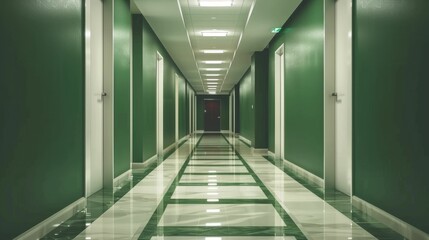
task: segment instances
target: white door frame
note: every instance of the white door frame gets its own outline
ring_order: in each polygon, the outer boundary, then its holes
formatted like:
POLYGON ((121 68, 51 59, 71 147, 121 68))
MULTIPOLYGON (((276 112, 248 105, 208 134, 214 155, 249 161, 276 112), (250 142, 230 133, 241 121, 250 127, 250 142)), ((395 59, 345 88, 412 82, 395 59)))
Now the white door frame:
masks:
POLYGON ((164 60, 162 56, 158 51, 157 53, 157 59, 156 57, 157 65, 157 72, 156 76, 157 88, 157 98, 157 109, 157 114, 156 118, 157 126, 157 153, 158 159, 162 158, 163 156, 163 122, 164 124, 163 112, 164 108, 163 107, 163 96, 164 68, 164 60))
POLYGON ((179 81, 180 81, 179 77, 176 72, 175 77, 175 142, 177 143, 179 140, 179 114, 180 116, 179 109, 179 81))
POLYGON ((285 77, 284 79, 285 71, 285 60, 284 43, 275 51, 275 130, 276 128, 275 135, 275 155, 276 159, 284 160, 284 151, 285 129, 284 120, 285 116, 284 105, 284 85, 285 77))
POLYGON ((352 0, 336 0, 335 13, 335 43, 336 48, 335 85, 336 100, 335 109, 335 188, 340 191, 350 196, 352 195, 352 41, 351 37, 352 31, 352 0))
POLYGON ((189 87, 187 87, 188 95, 189 104, 188 109, 189 120, 188 121, 188 134, 191 135, 192 133, 192 91, 189 91, 189 87))
POLYGON ((103 0, 97 0, 94 1, 86 0, 85 15, 85 93, 85 170, 85 196, 87 197, 103 188, 103 97, 103 8, 103 0))

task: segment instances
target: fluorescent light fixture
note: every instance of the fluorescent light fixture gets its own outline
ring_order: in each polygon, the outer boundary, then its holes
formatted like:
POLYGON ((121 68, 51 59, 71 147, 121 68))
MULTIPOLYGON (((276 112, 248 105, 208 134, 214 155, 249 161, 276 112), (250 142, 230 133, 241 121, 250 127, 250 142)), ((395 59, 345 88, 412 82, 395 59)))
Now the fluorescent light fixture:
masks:
POLYGON ((214 170, 211 170, 207 172, 211 173, 216 173, 218 171, 214 170))
POLYGON ((206 223, 205 226, 220 226, 223 224, 219 223, 206 223))
POLYGON ((205 240, 222 240, 222 237, 205 237, 205 240))
POLYGON ((217 178, 217 175, 208 175, 208 178, 217 178))
POLYGON ((203 63, 208 64, 222 64, 223 62, 224 61, 213 60, 211 61, 203 61, 203 63))
POLYGON ((203 53, 210 54, 211 54, 214 53, 212 54, 219 53, 223 53, 226 51, 224 50, 203 50, 203 53))
POLYGON ((208 85, 210 87, 214 87, 218 85, 218 83, 212 83, 210 82, 205 84, 208 85))
POLYGON ((226 37, 228 34, 228 32, 222 31, 205 31, 207 32, 202 32, 202 36, 205 37, 226 37))
POLYGON ((207 76, 221 76, 221 74, 204 74, 207 76))
POLYGON ((207 209, 206 212, 209 213, 219 213, 220 211, 220 209, 207 209))
POLYGON ((217 68, 204 68, 206 69, 202 69, 200 70, 207 71, 220 71, 225 70, 227 69, 217 68))
POLYGON ((207 199, 207 202, 219 202, 219 199, 207 199))
POLYGON ((231 7, 233 5, 233 1, 231 0, 200 0, 199 3, 200 6, 203 7, 231 7))
POLYGON ((219 195, 219 193, 214 192, 211 192, 207 193, 207 195, 219 195))
POLYGON ((277 27, 278 28, 273 28, 272 31, 272 33, 279 33, 281 30, 281 28, 277 27))

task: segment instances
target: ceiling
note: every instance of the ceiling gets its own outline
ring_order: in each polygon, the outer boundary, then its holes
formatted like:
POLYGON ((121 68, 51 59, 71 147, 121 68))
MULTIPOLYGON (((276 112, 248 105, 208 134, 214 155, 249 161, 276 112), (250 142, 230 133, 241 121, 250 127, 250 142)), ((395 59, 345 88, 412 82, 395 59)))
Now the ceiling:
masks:
POLYGON ((262 51, 274 36, 273 28, 282 26, 301 2, 303 0, 233 0, 231 6, 221 7, 211 7, 199 6, 207 2, 212 3, 227 2, 231 0, 132 0, 131 7, 133 13, 141 13, 146 19, 182 73, 198 94, 224 94, 228 94, 235 84, 239 81, 250 66, 252 54, 256 51, 262 51), (223 50, 225 53, 204 53, 203 50, 223 50), (203 34, 225 34, 227 36, 203 36, 203 34))

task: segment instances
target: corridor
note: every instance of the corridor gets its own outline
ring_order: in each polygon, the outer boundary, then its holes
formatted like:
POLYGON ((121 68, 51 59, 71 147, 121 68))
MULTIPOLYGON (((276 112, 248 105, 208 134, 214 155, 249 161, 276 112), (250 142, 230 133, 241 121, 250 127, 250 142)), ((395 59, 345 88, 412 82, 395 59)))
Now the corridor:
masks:
POLYGON ((302 181, 292 173, 285 173, 283 166, 276 165, 266 157, 254 154, 246 144, 235 138, 220 134, 205 134, 192 137, 175 150, 164 160, 160 160, 144 170, 133 170, 133 179, 119 188, 111 196, 111 191, 100 191, 89 198, 87 208, 59 226, 42 239, 136 239, 159 240, 255 240, 329 239, 388 239, 403 239, 403 237, 351 208, 349 197, 337 192, 331 196, 326 196, 315 187, 302 181))

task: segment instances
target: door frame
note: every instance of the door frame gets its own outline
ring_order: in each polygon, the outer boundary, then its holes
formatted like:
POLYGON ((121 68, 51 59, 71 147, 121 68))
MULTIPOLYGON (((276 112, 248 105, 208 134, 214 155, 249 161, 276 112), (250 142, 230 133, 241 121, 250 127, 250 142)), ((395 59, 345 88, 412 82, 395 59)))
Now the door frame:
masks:
POLYGON ((285 160, 284 152, 285 144, 284 145, 285 139, 285 121, 284 92, 285 70, 285 48, 283 43, 275 52, 275 104, 275 144, 274 153, 276 159, 285 160))
POLYGON ((179 77, 177 73, 175 73, 175 142, 177 143, 179 140, 179 118, 180 114, 179 101, 179 81, 180 81, 179 77))
POLYGON ((164 59, 162 55, 158 52, 157 51, 156 60, 156 67, 157 65, 156 72, 156 92, 157 92, 156 96, 156 101, 157 105, 156 110, 156 115, 157 143, 157 154, 159 160, 163 157, 163 149, 164 151, 163 144, 163 128, 164 122, 163 113, 164 107, 163 109, 164 100, 163 102, 164 78, 164 59))
MULTIPOLYGON (((219 132, 223 131, 222 130, 221 121, 221 100, 219 99, 210 98, 206 98, 203 100, 204 112, 204 128, 203 126, 204 132, 206 127, 205 124, 206 123, 205 120, 206 120, 205 117, 205 101, 215 101, 219 102, 219 118, 220 116, 219 121, 219 132)), ((207 131, 210 132, 212 131, 207 131)))

